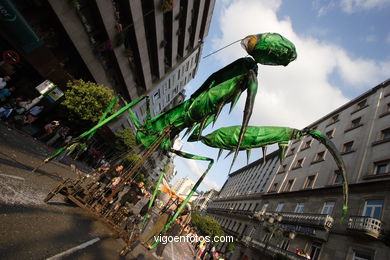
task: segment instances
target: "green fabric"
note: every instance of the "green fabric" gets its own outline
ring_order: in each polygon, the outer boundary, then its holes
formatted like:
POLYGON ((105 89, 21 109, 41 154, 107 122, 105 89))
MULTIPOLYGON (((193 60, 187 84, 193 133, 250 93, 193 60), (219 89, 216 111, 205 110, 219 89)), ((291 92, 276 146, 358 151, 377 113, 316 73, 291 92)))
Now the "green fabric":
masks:
MULTIPOLYGON (((294 129, 285 127, 262 127, 248 126, 246 131, 244 135, 244 138, 240 146, 240 150, 245 150, 255 148, 263 147, 263 146, 276 143, 287 142, 291 140, 294 133, 295 133, 294 129)), ((221 128, 201 138, 201 142, 209 146, 222 149, 231 150, 235 149, 237 145, 241 128, 241 126, 233 126, 221 128)))
MULTIPOLYGON (((160 174, 159 178, 156 184, 155 188, 153 192, 152 198, 150 200, 148 204, 148 212, 152 206, 155 199, 158 191, 159 189, 160 183, 161 183, 163 178, 165 174, 168 169, 168 167, 169 163, 166 163, 163 170, 160 174)), ((146 213, 143 219, 143 227, 146 222, 148 214, 146 213)))
MULTIPOLYGON (((255 61, 251 58, 241 58, 212 74, 202 85, 189 99, 175 107, 151 119, 149 123, 140 127, 136 135, 137 141, 146 147, 150 147, 159 136, 169 125, 173 126, 170 140, 186 128, 190 128, 194 125, 200 125, 218 112, 218 106, 222 107, 230 102, 234 102, 239 95, 248 88, 248 75, 249 69, 257 73, 257 66, 255 61)), ((172 144, 169 140, 164 140, 159 147, 164 150, 169 150, 172 144)), ((253 104, 257 88, 257 81, 256 86, 250 85, 251 89, 251 94, 249 98, 253 104)))
MULTIPOLYGON (((104 112, 100 118, 98 122, 98 124, 102 122, 107 116, 108 114, 116 103, 118 98, 118 96, 116 96, 112 101, 110 104, 104 112)), ((83 143, 75 157, 76 160, 85 149, 87 146, 87 144, 85 143, 83 143)), ((96 132, 95 130, 94 132, 92 132, 88 135, 86 143, 87 142, 93 137, 96 132)))
POLYGON ((294 44, 279 34, 275 33, 265 33, 257 35, 258 40, 255 46, 251 52, 248 52, 255 60, 261 64, 266 65, 282 65, 286 66, 297 58, 297 56, 294 44))
POLYGON ((344 162, 341 155, 336 147, 332 141, 325 135, 319 131, 317 130, 308 130, 307 133, 324 145, 325 145, 331 154, 335 161, 339 169, 340 173, 343 178, 343 181, 342 185, 343 189, 343 206, 342 213, 340 218, 341 222, 343 222, 346 216, 348 209, 348 183, 346 169, 344 162))
MULTIPOLYGON (((248 126, 241 144, 238 150, 246 150, 248 151, 253 148, 265 147, 266 145, 275 144, 275 143, 279 144, 280 154, 279 153, 280 159, 284 158, 287 147, 290 140, 297 139, 308 134, 324 145, 332 155, 343 177, 343 206, 341 220, 343 222, 348 210, 348 185, 345 165, 339 152, 333 142, 326 136, 318 130, 309 130, 305 129, 301 131, 295 128, 268 126, 262 127, 248 126)), ((208 146, 232 151, 236 148, 239 141, 239 136, 242 126, 232 126, 218 129, 211 133, 200 138, 200 141, 208 146)))
MULTIPOLYGON (((191 154, 185 152, 174 150, 173 149, 170 151, 184 158, 198 160, 209 161, 208 167, 198 180, 193 187, 190 192, 177 210, 175 214, 166 225, 162 231, 161 230, 161 234, 165 233, 169 228, 175 221, 186 205, 193 194, 199 186, 209 171, 212 166, 214 162, 214 160, 210 158, 191 154)), ((156 247, 160 240, 156 240, 151 247, 153 248, 156 247)))

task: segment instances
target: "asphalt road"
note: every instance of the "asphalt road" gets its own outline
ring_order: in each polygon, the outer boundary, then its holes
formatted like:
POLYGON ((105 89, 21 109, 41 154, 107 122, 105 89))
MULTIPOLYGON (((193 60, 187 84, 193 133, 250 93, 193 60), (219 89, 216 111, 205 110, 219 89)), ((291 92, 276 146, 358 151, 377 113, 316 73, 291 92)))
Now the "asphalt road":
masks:
MULTIPOLYGON (((8 127, 0 121, 0 259, 107 259, 120 259, 119 254, 124 244, 121 240, 112 238, 112 233, 109 228, 99 221, 91 217, 78 207, 65 203, 61 195, 57 195, 47 204, 42 201, 49 191, 55 187, 65 178, 75 178, 76 174, 72 172, 69 166, 55 161, 45 165, 34 173, 30 171, 42 162, 42 161, 51 151, 42 143, 29 136, 8 127)), ((164 259, 193 259, 193 253, 190 245, 183 243, 174 243, 166 246, 164 253, 164 259)), ((125 259, 155 259, 150 252, 140 245, 127 255, 125 259)))

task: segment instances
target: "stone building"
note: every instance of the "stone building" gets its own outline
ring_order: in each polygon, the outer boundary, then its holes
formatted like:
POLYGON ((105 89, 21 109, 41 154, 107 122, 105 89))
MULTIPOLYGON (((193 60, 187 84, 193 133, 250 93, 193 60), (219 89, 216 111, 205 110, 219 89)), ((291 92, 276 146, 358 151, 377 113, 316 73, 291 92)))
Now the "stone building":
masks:
POLYGON ((264 179, 264 170, 259 161, 231 174, 222 189, 219 196, 209 205, 207 212, 215 217, 227 232, 236 236, 239 245, 234 252, 232 259, 259 259, 259 254, 280 254, 292 259, 306 259, 296 254, 297 250, 307 253, 313 259, 373 260, 390 259, 389 228, 384 224, 390 221, 390 205, 389 201, 390 175, 390 80, 387 80, 332 112, 309 125, 308 128, 317 129, 326 134, 335 144, 341 153, 347 169, 349 188, 349 208, 345 220, 341 221, 343 199, 341 183, 342 179, 331 155, 322 144, 308 136, 290 142, 287 155, 282 164, 276 166, 266 182, 263 190, 256 188, 264 179), (249 173, 229 186, 244 171, 249 173))
MULTIPOLYGON (((172 106, 184 100, 184 86, 195 76, 200 59, 203 41, 208 33, 215 1, 193 0, 109 0, 80 0, 68 1, 46 0, 27 1, 19 0, 0 0, 1 14, 3 18, 0 22, 0 52, 12 50, 18 54, 18 64, 6 64, 6 73, 22 77, 30 75, 31 84, 36 86, 44 80, 49 79, 63 89, 68 80, 81 78, 105 85, 113 89, 128 102, 146 94, 151 96, 151 106, 152 117, 171 105, 172 106)), ((145 118, 146 107, 145 102, 133 108, 141 121, 145 118)), ((129 126, 125 116, 109 127, 114 130, 129 126)))
POLYGON ((218 193, 216 190, 212 189, 211 189, 200 195, 199 196, 195 202, 196 208, 198 210, 202 211, 207 208, 207 205, 212 202, 212 200, 218 193))

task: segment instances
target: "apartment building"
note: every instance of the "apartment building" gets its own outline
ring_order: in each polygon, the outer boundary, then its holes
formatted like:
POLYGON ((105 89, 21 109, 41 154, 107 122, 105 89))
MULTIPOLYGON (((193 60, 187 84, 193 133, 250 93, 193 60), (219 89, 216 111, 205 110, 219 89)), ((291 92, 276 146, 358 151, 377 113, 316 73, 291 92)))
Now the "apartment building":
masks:
MULTIPOLYGON (((389 223, 390 160, 390 80, 387 80, 332 112, 309 125, 310 129, 317 129, 326 134, 335 144, 341 153, 347 169, 349 188, 349 209, 345 220, 341 222, 341 214, 343 199, 341 183, 342 179, 331 155, 324 146, 309 136, 290 142, 287 155, 282 164, 275 168, 265 186, 265 190, 251 194, 248 189, 255 180, 249 178, 231 187, 226 184, 232 181, 230 176, 219 195, 206 210, 217 219, 226 231, 236 235, 238 246, 233 255, 233 259, 258 259, 259 254, 280 254, 292 259, 306 259, 296 253, 300 251, 305 252, 313 259, 373 260, 390 259, 389 228, 385 223, 389 223), (276 238, 276 233, 285 234, 276 238)), ((253 174, 260 173, 253 164, 253 174)))
MULTIPOLYGON (((80 78, 94 81, 112 88, 128 102, 146 94, 152 97, 151 108, 152 116, 156 115, 172 104, 184 100, 184 86, 195 76, 200 59, 203 40, 207 36, 214 7, 215 1, 195 0, 114 0, 110 1, 102 0, 89 1, 85 0, 63 1, 49 0, 23 1, 0 0, 0 8, 5 19, 1 19, 0 24, 1 51, 12 50, 18 54, 20 61, 17 65, 10 65, 9 71, 15 74, 22 74, 21 66, 34 75, 34 81, 40 82, 44 79, 49 79, 63 88, 69 79, 80 78)), ((133 108, 141 121, 145 118, 146 106, 145 102, 133 108)), ((114 131, 127 126, 128 119, 124 118, 110 126, 114 131)))
POLYGON ((196 208, 197 210, 202 211, 207 208, 207 205, 212 202, 212 200, 218 193, 216 190, 212 189, 210 190, 209 190, 200 195, 199 196, 195 202, 196 208))

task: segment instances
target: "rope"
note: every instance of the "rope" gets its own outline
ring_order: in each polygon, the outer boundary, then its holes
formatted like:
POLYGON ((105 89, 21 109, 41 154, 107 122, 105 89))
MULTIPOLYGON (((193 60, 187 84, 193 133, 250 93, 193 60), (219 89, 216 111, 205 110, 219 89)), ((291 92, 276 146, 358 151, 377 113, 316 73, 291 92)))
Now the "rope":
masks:
POLYGON ((204 59, 224 49, 242 40, 243 39, 239 39, 239 40, 233 42, 213 52, 203 57, 203 59, 204 59))

